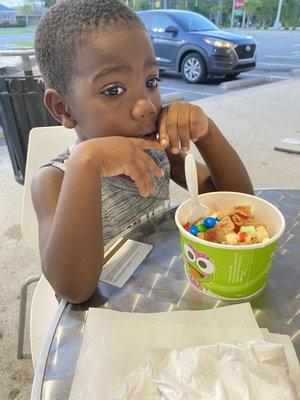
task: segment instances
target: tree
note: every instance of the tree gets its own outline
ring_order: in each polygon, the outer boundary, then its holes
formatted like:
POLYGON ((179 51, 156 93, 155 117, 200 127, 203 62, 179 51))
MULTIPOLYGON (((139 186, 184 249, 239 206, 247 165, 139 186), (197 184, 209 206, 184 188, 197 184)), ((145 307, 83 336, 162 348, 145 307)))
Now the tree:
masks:
POLYGON ((232 1, 234 0, 224 0, 223 9, 223 14, 222 19, 221 21, 223 26, 225 25, 230 26, 231 21, 232 7, 232 1))
POLYGON ((197 7, 195 4, 191 9, 192 11, 197 12, 205 16, 210 19, 215 20, 217 14, 218 8, 218 4, 216 0, 208 0, 204 1, 199 1, 197 7))
POLYGON ((258 21, 263 29, 267 25, 272 26, 276 15, 278 4, 278 0, 245 0, 243 8, 246 12, 252 14, 258 21))
POLYGON ((124 3, 135 11, 137 11, 150 9, 155 6, 154 5, 152 6, 153 1, 145 0, 123 0, 124 3))
POLYGON ((28 27, 28 17, 34 15, 34 11, 33 5, 28 2, 26 3, 28 4, 24 4, 21 8, 21 13, 24 17, 25 15, 26 27, 28 27))
POLYGON ((30 16, 34 14, 34 10, 32 5, 30 4, 26 4, 22 6, 21 10, 21 14, 25 16, 30 16))
POLYGON ((293 27, 300 26, 300 4, 299 0, 284 0, 282 8, 281 17, 281 21, 284 27, 293 27))
POLYGON ((249 27, 250 22, 252 22, 252 18, 253 18, 256 12, 256 11, 260 6, 260 1, 262 0, 245 0, 243 7, 243 9, 247 14, 247 23, 246 23, 249 27))
POLYGON ((147 10, 151 8, 151 2, 150 2, 147 0, 136 0, 132 3, 134 3, 133 7, 134 11, 145 10, 147 10))
POLYGON ((57 0, 44 0, 43 2, 45 7, 48 8, 53 5, 56 1, 57 0))

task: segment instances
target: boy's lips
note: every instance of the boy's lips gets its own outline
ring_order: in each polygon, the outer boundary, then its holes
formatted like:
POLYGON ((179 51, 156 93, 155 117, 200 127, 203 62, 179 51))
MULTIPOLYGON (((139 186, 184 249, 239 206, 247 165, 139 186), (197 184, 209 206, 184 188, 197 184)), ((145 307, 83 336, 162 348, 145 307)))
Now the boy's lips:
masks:
POLYGON ((140 137, 143 139, 150 140, 157 140, 158 133, 157 130, 155 130, 149 133, 147 133, 140 137))

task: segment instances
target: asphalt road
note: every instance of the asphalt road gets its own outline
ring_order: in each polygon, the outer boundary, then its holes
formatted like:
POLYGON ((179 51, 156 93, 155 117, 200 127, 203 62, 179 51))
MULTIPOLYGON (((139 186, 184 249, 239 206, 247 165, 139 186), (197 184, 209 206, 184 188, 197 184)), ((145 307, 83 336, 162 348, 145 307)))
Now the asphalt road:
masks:
POLYGON ((19 34, 13 34, 2 36, 0 36, 0 50, 11 50, 16 48, 19 46, 14 46, 10 44, 11 42, 23 40, 32 40, 33 36, 33 33, 31 32, 27 32, 29 33, 19 34))

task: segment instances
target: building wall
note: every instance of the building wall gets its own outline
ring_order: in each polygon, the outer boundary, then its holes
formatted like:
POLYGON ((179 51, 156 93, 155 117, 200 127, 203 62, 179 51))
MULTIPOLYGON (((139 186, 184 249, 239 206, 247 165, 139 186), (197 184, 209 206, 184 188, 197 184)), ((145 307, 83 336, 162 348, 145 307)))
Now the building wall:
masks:
POLYGON ((29 16, 27 19, 27 26, 34 26, 38 25, 39 22, 41 18, 41 16, 29 16))
POLYGON ((11 24, 15 24, 16 22, 16 17, 15 13, 11 12, 0 12, 0 24, 4 23, 5 22, 9 22, 11 24))

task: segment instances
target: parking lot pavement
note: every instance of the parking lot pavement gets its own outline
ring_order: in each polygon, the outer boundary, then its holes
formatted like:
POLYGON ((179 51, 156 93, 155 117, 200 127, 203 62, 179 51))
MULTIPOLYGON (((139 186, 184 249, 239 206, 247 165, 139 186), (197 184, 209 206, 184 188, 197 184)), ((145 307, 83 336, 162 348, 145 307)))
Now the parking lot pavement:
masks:
MULTIPOLYGON (((265 71, 261 71, 256 68, 253 72, 243 73, 236 78, 213 78, 202 84, 191 84, 187 83, 182 79, 180 74, 174 74, 162 72, 160 75, 161 81, 159 85, 162 94, 167 94, 173 92, 180 92, 184 101, 192 101, 203 98, 210 97, 221 94, 227 91, 221 85, 222 83, 235 81, 236 82, 248 80, 253 80, 253 78, 268 77, 268 80, 252 84, 251 86, 259 86, 279 81, 292 79, 292 76, 288 73, 280 73, 278 76, 275 72, 271 74, 265 71)), ((245 86, 241 85, 231 91, 237 91, 244 90, 245 86)))

